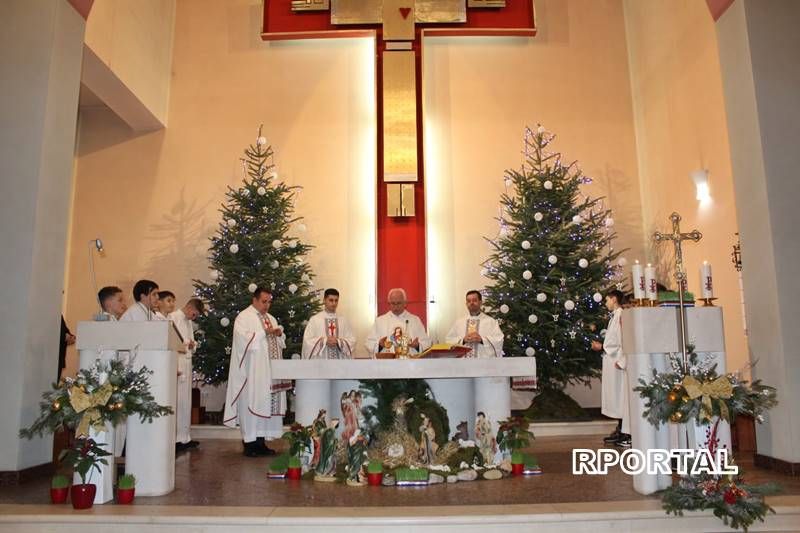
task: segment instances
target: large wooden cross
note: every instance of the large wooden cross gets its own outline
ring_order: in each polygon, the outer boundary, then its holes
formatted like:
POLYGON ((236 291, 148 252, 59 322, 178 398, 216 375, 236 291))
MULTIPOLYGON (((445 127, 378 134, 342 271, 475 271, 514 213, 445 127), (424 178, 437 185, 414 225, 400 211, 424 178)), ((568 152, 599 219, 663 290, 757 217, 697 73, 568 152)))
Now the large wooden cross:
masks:
POLYGON ((432 36, 494 36, 505 35, 528 37, 536 35, 533 0, 264 0, 262 40, 281 40, 348 37, 372 37, 376 40, 377 148, 377 292, 379 313, 386 312, 388 305, 383 298, 391 287, 404 287, 407 293, 410 311, 426 319, 426 266, 422 126, 422 82, 421 55, 424 38, 432 36), (408 196, 413 189, 414 215, 408 216, 401 203, 396 212, 389 213, 389 195, 401 190, 408 196))

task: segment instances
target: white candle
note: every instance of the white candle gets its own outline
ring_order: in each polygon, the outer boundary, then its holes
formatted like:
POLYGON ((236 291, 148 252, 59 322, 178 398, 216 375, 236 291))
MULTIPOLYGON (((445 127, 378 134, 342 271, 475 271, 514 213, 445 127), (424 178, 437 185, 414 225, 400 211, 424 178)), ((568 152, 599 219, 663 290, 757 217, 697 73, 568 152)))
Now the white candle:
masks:
POLYGON ((706 261, 704 261, 700 269, 701 291, 702 298, 713 298, 713 291, 712 272, 711 265, 706 261))
POLYGON ((642 266, 637 259, 632 267, 632 283, 635 299, 640 300, 645 298, 645 279, 643 272, 642 266))
POLYGON ((645 282, 647 298, 652 301, 657 301, 657 292, 656 269, 650 264, 648 264, 644 271, 645 273, 645 282))

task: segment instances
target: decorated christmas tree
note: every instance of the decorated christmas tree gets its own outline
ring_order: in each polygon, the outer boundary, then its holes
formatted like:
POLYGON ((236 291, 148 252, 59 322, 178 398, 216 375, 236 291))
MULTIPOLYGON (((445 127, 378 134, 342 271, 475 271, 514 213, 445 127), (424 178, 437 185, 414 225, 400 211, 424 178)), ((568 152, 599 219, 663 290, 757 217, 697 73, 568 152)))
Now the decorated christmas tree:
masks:
POLYGON ((302 257, 312 248, 289 233, 293 230, 304 231, 301 218, 293 216, 293 202, 297 187, 287 185, 278 178, 275 168, 273 151, 259 130, 256 142, 245 150, 242 163, 245 176, 241 188, 228 188, 225 201, 220 210, 222 219, 209 249, 210 282, 194 280, 196 295, 209 303, 208 315, 197 319, 202 334, 193 361, 194 368, 209 385, 227 381, 235 315, 251 304, 252 292, 259 286, 272 289, 273 301, 270 311, 283 327, 287 338, 287 346, 283 356, 288 358, 300 352, 304 328, 309 318, 320 309, 320 304, 313 286, 313 273, 302 257))
POLYGON ((505 335, 504 350, 507 356, 536 356, 539 391, 544 393, 561 391, 569 383, 587 383, 600 372, 600 353, 591 350, 591 341, 598 339, 608 320, 608 313, 604 306, 604 292, 614 286, 620 266, 615 262, 619 253, 610 246, 615 236, 610 209, 604 209, 601 198, 591 198, 581 194, 581 186, 592 181, 584 176, 576 163, 563 163, 561 154, 547 151, 555 136, 540 127, 535 131, 525 130, 525 161, 520 170, 508 170, 505 175, 506 192, 501 196, 500 230, 498 236, 490 241, 493 251, 484 265, 483 273, 490 281, 486 291, 485 302, 499 322, 505 335))

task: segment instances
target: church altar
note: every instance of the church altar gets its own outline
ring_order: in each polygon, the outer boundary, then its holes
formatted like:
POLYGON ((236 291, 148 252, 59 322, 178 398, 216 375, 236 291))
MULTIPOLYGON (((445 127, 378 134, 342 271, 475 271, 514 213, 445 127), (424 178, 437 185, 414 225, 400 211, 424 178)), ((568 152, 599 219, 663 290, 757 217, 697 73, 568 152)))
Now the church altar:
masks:
POLYGON ((508 418, 511 412, 511 394, 509 378, 517 376, 536 376, 536 361, 534 357, 511 357, 507 358, 449 358, 427 359, 276 360, 271 361, 272 379, 296 379, 296 397, 295 410, 297 422, 306 425, 312 424, 320 409, 326 409, 330 417, 339 416, 339 399, 342 392, 358 388, 357 379, 427 379, 437 399, 447 411, 452 430, 459 421, 467 420, 474 429, 476 411, 483 411, 492 422, 495 434, 498 428, 498 421, 508 418))
MULTIPOLYGON (((684 424, 661 425, 657 430, 642 416, 645 406, 645 400, 632 390, 639 385, 639 379, 652 380, 654 369, 662 373, 670 368, 669 355, 680 352, 679 309, 671 307, 637 307, 623 310, 622 318, 623 350, 627 357, 627 368, 632 448, 643 451, 654 448, 666 449, 707 447, 709 425, 697 425, 691 420, 684 424)), ((709 357, 717 364, 717 372, 721 375, 726 374, 726 365, 722 308, 717 307, 690 307, 685 309, 686 317, 687 343, 693 346, 696 353, 701 357, 709 357)), ((642 494, 649 494, 669 487, 672 483, 671 474, 643 474, 633 476, 633 489, 642 494)), ((731 436, 730 423, 719 419, 715 435, 718 447, 731 449, 731 436)))

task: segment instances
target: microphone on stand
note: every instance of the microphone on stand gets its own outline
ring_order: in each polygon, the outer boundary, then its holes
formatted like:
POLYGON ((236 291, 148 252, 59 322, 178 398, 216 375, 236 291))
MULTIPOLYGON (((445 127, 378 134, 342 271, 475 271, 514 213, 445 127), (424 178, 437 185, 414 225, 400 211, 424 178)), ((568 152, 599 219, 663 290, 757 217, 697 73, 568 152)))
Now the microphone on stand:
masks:
POLYGON ((93 259, 95 250, 101 255, 104 251, 104 247, 101 238, 96 238, 88 241, 89 249, 89 258, 90 280, 98 306, 99 312, 94 316, 95 321, 107 321, 108 317, 103 312, 102 306, 99 297, 97 286, 93 259))

